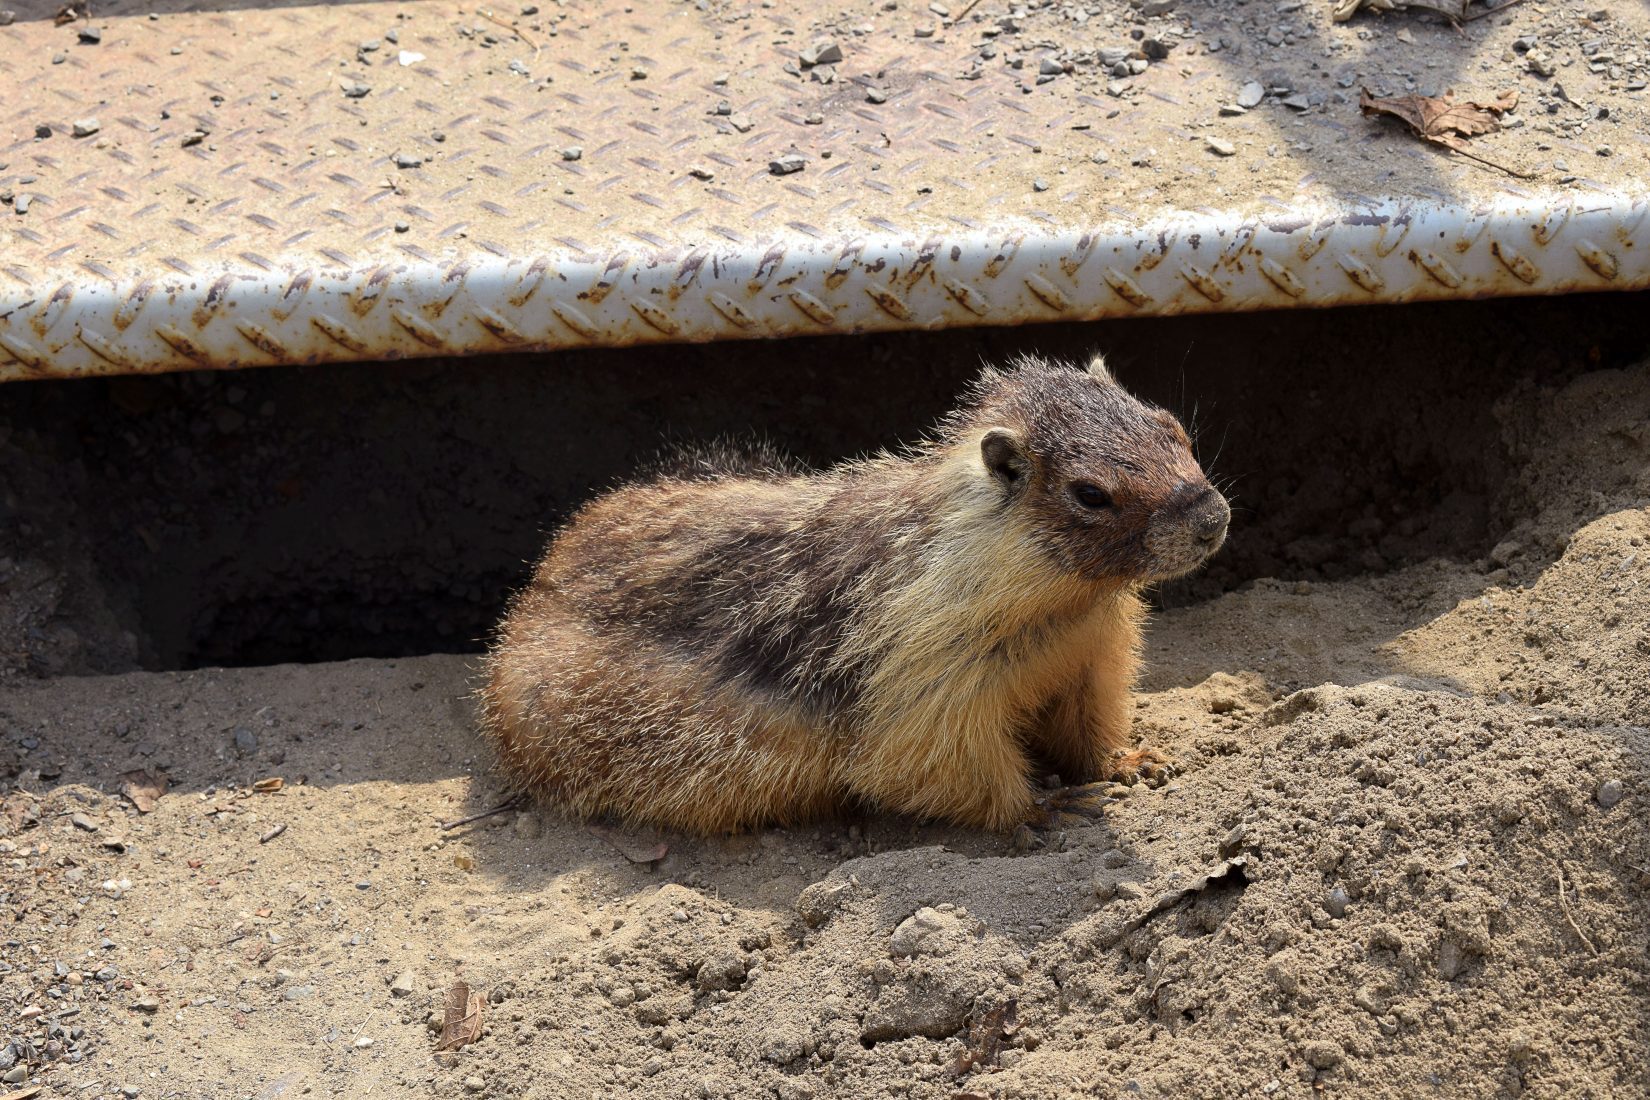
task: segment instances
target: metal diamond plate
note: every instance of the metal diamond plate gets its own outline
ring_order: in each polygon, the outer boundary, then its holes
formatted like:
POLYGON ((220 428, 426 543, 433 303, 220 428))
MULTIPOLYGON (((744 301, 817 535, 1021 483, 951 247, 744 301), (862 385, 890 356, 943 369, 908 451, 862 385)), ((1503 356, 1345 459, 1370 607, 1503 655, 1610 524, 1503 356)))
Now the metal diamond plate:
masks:
MULTIPOLYGON (((1511 45, 1546 17, 1524 4, 1458 31, 1408 21, 1331 26, 1328 11, 1297 14, 1302 35, 1271 50, 1224 5, 1182 3, 1151 19, 1122 3, 1091 5, 1093 19, 970 3, 955 23, 943 6, 564 3, 541 15, 424 1, 133 13, 102 4, 94 21, 56 26, 45 5, 19 6, 0 39, 0 207, 0 379, 1069 319, 1650 287, 1650 141, 1631 73, 1587 63, 1564 75, 1561 101, 1511 45), (1475 82, 1520 89, 1529 125, 1477 139, 1471 148, 1532 179, 1499 174, 1359 117, 1347 80, 1402 89, 1407 52, 1475 82), (1137 51, 1136 28, 1169 55, 1122 80, 1091 57, 1116 42, 1137 51), (1242 115, 1229 106, 1259 69, 1276 94, 1242 115), (837 42, 844 61, 809 69, 797 55, 822 36, 837 42), (802 170, 776 175, 770 163, 794 154, 802 170)), ((1609 34, 1644 44, 1650 12, 1623 4, 1609 34)))

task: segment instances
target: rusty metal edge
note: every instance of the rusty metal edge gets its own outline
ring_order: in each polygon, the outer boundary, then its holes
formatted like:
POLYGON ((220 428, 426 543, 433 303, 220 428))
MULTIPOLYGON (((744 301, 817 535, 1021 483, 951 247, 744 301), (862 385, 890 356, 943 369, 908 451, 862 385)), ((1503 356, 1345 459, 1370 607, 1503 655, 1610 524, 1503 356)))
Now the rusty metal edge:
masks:
POLYGON ((248 263, 166 261, 127 277, 78 269, 36 275, 0 264, 0 381, 695 341, 1500 296, 1650 287, 1650 195, 1504 196, 1473 209, 1440 201, 1297 205, 1260 212, 1181 211, 1138 222, 1119 221, 1083 228, 1026 221, 999 229, 857 234, 822 240, 797 233, 750 246, 615 247, 607 256, 559 248, 507 258, 486 253, 419 259, 409 255, 362 267, 328 269, 307 258, 248 263))

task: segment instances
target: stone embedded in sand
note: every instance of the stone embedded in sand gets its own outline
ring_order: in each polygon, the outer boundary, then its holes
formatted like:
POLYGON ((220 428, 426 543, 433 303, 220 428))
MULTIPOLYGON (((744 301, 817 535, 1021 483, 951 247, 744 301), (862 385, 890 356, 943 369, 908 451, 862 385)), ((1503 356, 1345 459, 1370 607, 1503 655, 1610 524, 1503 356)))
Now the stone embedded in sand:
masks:
POLYGON ((896 928, 890 940, 890 953, 897 957, 911 957, 921 954, 943 954, 950 949, 953 942, 961 938, 962 928, 956 917, 929 907, 923 907, 896 928))
POLYGON ((953 1035, 963 1027, 974 1000, 973 992, 930 976, 883 986, 865 1017, 861 1037, 863 1041, 876 1042, 921 1036, 939 1040, 953 1035))
POLYGON ((1338 919, 1344 917, 1351 901, 1350 897, 1344 887, 1337 885, 1329 893, 1325 902, 1325 908, 1331 916, 1338 919))
POLYGON ((821 881, 812 884, 803 890, 798 897, 796 907, 798 914, 809 927, 817 927, 825 922, 829 917, 847 898, 852 888, 850 883, 821 881))
POLYGON ((1624 794, 1624 785, 1620 779, 1610 779, 1600 783, 1595 796, 1600 808, 1609 809, 1619 803, 1624 794))
POLYGON ((1437 966, 1439 976, 1448 981, 1453 981, 1465 967, 1468 955, 1455 941, 1445 939, 1440 945, 1437 966))

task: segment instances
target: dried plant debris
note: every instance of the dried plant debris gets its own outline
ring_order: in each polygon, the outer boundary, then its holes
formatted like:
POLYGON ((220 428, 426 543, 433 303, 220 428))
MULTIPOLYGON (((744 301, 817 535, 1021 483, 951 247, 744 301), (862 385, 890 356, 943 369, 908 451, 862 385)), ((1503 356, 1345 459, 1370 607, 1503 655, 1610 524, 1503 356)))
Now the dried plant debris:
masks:
POLYGON ((1469 100, 1456 100, 1451 90, 1438 97, 1411 94, 1392 97, 1377 97, 1364 87, 1360 96, 1360 110, 1367 117, 1390 117, 1402 120, 1416 137, 1447 147, 1472 159, 1517 176, 1523 174, 1467 151, 1467 138, 1501 130, 1503 115, 1516 109, 1518 98, 1517 91, 1505 91, 1488 103, 1469 100))
POLYGON ((454 1051, 476 1041, 482 1035, 483 999, 480 993, 473 991, 465 982, 455 982, 446 992, 444 1003, 444 1015, 438 1051, 454 1051))
POLYGON ((153 811, 167 788, 167 782, 164 776, 157 776, 144 769, 137 769, 122 774, 121 792, 142 815, 153 811))
POLYGON ((995 1067, 1002 1051, 1018 1028, 1018 1002, 1016 998, 1010 998, 974 1018, 970 1023, 966 1047, 959 1055, 954 1069, 958 1076, 968 1073, 974 1066, 995 1067))

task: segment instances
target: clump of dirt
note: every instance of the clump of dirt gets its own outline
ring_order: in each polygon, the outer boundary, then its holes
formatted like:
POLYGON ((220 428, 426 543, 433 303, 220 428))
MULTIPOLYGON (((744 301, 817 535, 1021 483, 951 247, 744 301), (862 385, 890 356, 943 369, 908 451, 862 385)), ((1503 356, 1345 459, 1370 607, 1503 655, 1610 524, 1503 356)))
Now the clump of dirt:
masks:
POLYGON ((1162 788, 1119 787, 1102 823, 1050 834, 1022 853, 1007 838, 882 816, 708 841, 669 836, 624 845, 529 809, 444 832, 438 822, 487 808, 503 794, 474 735, 463 657, 6 682, 0 695, 2 897, 13 928, 0 948, 11 1083, 183 1096, 237 1093, 561 1097, 967 1097, 1164 1096, 1640 1095, 1649 1092, 1650 734, 1650 365, 1514 392, 1496 409, 1516 471, 1493 506, 1509 534, 1483 559, 1436 558, 1368 576, 1257 581, 1154 622, 1136 724, 1144 740, 1178 755, 1183 772, 1162 788), (484 994, 479 1040, 437 1052, 445 991, 457 980, 484 994), (170 782, 149 814, 119 795, 122 774, 141 767, 170 782))

